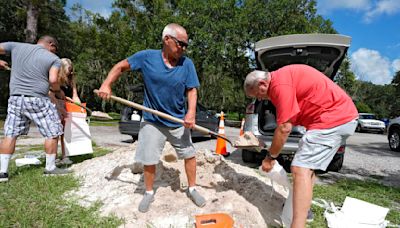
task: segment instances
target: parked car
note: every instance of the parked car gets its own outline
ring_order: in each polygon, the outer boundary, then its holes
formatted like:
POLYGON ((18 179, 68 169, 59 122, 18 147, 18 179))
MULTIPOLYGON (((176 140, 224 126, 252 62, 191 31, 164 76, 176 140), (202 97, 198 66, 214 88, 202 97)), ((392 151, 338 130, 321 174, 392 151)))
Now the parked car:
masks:
MULTIPOLYGON (((140 122, 142 119, 142 111, 136 109, 132 107, 124 107, 121 112, 121 119, 119 122, 119 130, 121 134, 131 135, 135 140, 138 136, 140 127, 140 122)), ((208 110, 201 104, 197 103, 196 114, 196 124, 206 128, 212 131, 218 131, 218 127, 219 121, 218 117, 216 117, 214 113, 208 110)), ((143 85, 139 85, 135 86, 129 88, 132 93, 133 91, 134 95, 133 101, 141 104, 143 97, 143 85)), ((192 131, 192 137, 204 137, 209 136, 197 131, 192 131)))
MULTIPOLYGON (((255 44, 255 52, 257 67, 260 70, 264 70, 273 71, 290 64, 306 64, 317 69, 331 79, 335 76, 344 57, 350 45, 351 37, 335 34, 295 34, 275 37, 262 40, 255 44)), ((263 141, 265 145, 270 146, 276 125, 276 111, 274 105, 268 100, 255 100, 247 106, 244 128, 245 131, 251 131, 258 139, 263 141)), ((290 168, 291 162, 298 148, 298 142, 305 132, 305 128, 301 126, 294 126, 278 158, 279 163, 284 167, 287 172, 290 172, 290 168)), ((326 171, 339 171, 343 163, 345 149, 345 145, 341 145, 326 171)), ((245 162, 256 162, 260 163, 265 156, 265 152, 261 153, 254 150, 242 149, 242 160, 245 162)))
POLYGON ((400 117, 396 117, 398 118, 391 119, 388 126, 388 136, 389 146, 391 150, 398 152, 400 152, 400 117))
POLYGON ((369 131, 370 132, 378 132, 382 134, 385 132, 385 123, 382 121, 377 119, 374 113, 359 113, 358 125, 357 126, 356 131, 359 132, 369 131))

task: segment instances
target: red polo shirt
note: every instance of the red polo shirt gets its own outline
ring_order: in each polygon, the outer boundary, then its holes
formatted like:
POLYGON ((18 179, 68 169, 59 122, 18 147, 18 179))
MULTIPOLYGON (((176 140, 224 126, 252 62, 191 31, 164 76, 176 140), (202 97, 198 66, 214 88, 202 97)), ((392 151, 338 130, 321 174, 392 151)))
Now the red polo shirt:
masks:
POLYGON ((281 124, 290 120, 293 125, 300 125, 305 127, 309 130, 314 129, 325 129, 335 127, 348 122, 358 117, 358 112, 351 98, 342 89, 326 76, 317 70, 307 65, 289 65, 272 72, 271 73, 271 82, 268 91, 268 97, 277 109, 277 123, 281 124))

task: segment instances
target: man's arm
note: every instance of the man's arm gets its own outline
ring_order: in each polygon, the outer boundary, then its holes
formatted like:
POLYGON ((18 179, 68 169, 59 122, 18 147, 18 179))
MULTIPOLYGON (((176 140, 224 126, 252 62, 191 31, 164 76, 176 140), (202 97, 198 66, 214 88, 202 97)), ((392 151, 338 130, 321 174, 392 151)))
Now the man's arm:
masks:
POLYGON ((56 98, 60 99, 64 99, 65 97, 64 93, 61 91, 59 82, 58 81, 58 76, 59 68, 57 67, 52 66, 49 71, 49 77, 50 91, 54 93, 56 97, 56 98))
MULTIPOLYGON (((9 68, 8 63, 6 61, 0 60, 0 69, 6 69, 8 70, 9 68)), ((0 55, 2 55, 6 54, 6 52, 1 42, 0 45, 0 55)))
POLYGON ((188 104, 188 111, 184 119, 184 126, 187 128, 194 128, 195 124, 196 109, 197 103, 197 90, 196 88, 192 88, 187 90, 188 104))
POLYGON ((292 125, 290 121, 289 121, 282 124, 279 124, 275 130, 271 146, 269 149, 270 156, 268 156, 263 160, 262 164, 262 168, 264 171, 269 172, 273 167, 275 163, 275 160, 271 158, 277 158, 290 133, 292 129, 292 125))
POLYGON ((127 59, 124 59, 116 64, 110 71, 108 74, 107 78, 105 80, 102 84, 99 90, 98 95, 100 97, 104 99, 109 99, 110 96, 112 91, 111 92, 111 87, 114 82, 119 78, 122 73, 130 69, 130 66, 127 59))
POLYGON ((2 43, 0 43, 0 55, 2 55, 6 54, 6 51, 2 43))

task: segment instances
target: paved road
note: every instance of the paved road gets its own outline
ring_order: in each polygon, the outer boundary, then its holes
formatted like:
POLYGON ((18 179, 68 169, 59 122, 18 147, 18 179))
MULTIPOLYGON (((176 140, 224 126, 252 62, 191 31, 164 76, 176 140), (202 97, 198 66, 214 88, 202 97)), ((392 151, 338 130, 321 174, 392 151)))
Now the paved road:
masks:
MULTIPOLYGON (((329 182, 334 181, 344 176, 361 179, 367 177, 373 178, 381 181, 389 185, 400 187, 400 153, 393 152, 389 148, 386 135, 367 133, 357 133, 348 139, 344 163, 342 170, 338 173, 328 173, 320 176, 320 181, 324 182, 329 182)), ((90 126, 92 137, 96 144, 102 146, 126 146, 133 142, 132 138, 127 135, 121 135, 118 130, 117 126, 108 127, 102 126, 90 126)), ((195 145, 196 149, 204 149, 215 150, 216 144, 216 139, 201 139, 195 140, 195 145)), ((38 140, 40 135, 34 126, 26 139, 20 139, 26 144, 39 144, 43 143, 43 139, 38 140)), ((226 149, 232 154, 228 159, 237 163, 250 166, 256 166, 253 164, 244 164, 241 160, 241 152, 232 147, 228 144, 226 149)), ((235 128, 227 127, 225 129, 227 137, 234 140, 239 134, 239 129, 235 128)), ((2 129, 0 133, 2 136, 2 129)))

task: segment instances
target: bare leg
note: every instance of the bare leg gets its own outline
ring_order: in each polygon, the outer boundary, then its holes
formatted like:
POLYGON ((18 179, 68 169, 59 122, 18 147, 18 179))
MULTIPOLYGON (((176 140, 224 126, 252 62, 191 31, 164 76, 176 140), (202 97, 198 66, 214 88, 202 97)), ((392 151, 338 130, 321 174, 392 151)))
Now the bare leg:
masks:
POLYGON ((194 187, 196 184, 196 159, 195 157, 191 157, 193 158, 185 159, 185 169, 188 181, 189 188, 190 187, 194 187))
POLYGON ((304 228, 306 223, 307 215, 308 211, 310 208, 313 192, 313 187, 314 173, 311 169, 294 166, 291 167, 293 178, 293 219, 292 223, 291 228, 304 228))
POLYGON ((64 136, 65 135, 61 135, 60 138, 61 150, 62 154, 61 159, 64 159, 66 157, 65 152, 64 136))
POLYGON ((153 189, 154 180, 155 176, 156 166, 154 165, 144 165, 144 181, 146 189, 146 191, 152 191, 153 189))
POLYGON ((14 137, 5 137, 1 143, 0 146, 0 154, 13 154, 15 152, 16 140, 18 138, 14 137))
POLYGON ((45 145, 44 143, 45 149, 46 154, 57 154, 58 137, 54 138, 48 139, 45 139, 45 145))

